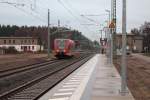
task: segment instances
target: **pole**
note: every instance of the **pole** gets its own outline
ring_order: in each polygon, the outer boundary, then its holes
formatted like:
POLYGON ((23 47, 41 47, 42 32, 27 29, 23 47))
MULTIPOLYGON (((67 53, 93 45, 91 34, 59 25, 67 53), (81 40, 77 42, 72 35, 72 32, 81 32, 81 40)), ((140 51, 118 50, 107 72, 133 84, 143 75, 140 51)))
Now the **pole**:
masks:
POLYGON ((103 38, 102 34, 102 30, 100 30, 101 38, 102 39, 103 38))
POLYGON ((48 8, 48 58, 50 58, 50 12, 48 8))
POLYGON ((126 95, 126 85, 127 87, 126 78, 126 0, 123 0, 122 16, 122 62, 121 73, 122 79, 121 83, 122 81, 121 86, 121 93, 123 96, 126 95))
POLYGON ((110 64, 113 65, 113 28, 110 28, 110 64))
POLYGON ((107 40, 108 46, 109 47, 107 51, 109 54, 108 53, 109 57, 108 55, 109 59, 109 63, 112 64, 112 60, 111 49, 112 51, 111 44, 111 35, 110 37, 111 33, 110 28, 109 26, 111 22, 111 11, 110 10, 106 10, 106 13, 107 11, 109 15, 108 20, 109 20, 108 23, 107 34, 107 38, 108 42, 107 40))
POLYGON ((113 41, 113 58, 116 58, 116 48, 117 50, 116 45, 116 0, 111 0, 111 19, 115 26, 112 32, 114 33, 112 33, 113 41))
POLYGON ((60 26, 60 20, 58 20, 58 29, 60 26))
MULTIPOLYGON (((111 66, 113 63, 113 59, 114 51, 113 53, 114 46, 113 48, 114 44, 113 42, 114 36, 113 28, 111 26, 110 28, 110 62, 111 66)), ((111 0, 111 24, 114 18, 114 0, 111 0)))
POLYGON ((108 12, 109 16, 108 17, 108 26, 109 28, 109 24, 111 23, 111 11, 110 10, 106 10, 104 11, 108 12))

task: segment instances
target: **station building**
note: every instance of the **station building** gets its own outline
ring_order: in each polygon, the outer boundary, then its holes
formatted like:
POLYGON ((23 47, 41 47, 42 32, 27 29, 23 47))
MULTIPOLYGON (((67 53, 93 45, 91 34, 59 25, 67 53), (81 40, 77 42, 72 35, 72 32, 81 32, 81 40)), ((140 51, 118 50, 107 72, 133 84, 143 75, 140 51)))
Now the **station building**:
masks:
MULTIPOLYGON (((127 49, 133 52, 140 53, 143 51, 143 36, 131 34, 132 33, 128 33, 127 36, 127 49)), ((121 49, 122 47, 122 34, 120 33, 121 34, 117 34, 116 37, 116 43, 117 49, 121 49)))
POLYGON ((38 41, 38 38, 34 37, 0 37, 0 47, 2 52, 5 48, 6 49, 10 48, 10 47, 15 49, 19 52, 36 52, 42 50, 43 50, 43 46, 40 45, 38 41))

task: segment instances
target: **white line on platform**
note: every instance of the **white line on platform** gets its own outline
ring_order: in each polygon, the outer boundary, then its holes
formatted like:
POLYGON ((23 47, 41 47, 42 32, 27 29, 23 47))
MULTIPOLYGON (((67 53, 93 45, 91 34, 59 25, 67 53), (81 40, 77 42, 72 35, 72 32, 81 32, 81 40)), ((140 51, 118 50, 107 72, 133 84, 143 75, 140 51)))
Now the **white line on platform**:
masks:
POLYGON ((70 80, 68 81, 75 82, 80 82, 80 80, 70 80))
POLYGON ((67 85, 77 85, 81 83, 79 82, 68 82, 63 84, 67 85))
POLYGON ((79 85, 65 85, 62 87, 66 88, 70 88, 68 87, 74 88, 72 87, 77 87, 79 85))
POLYGON ((61 96, 70 95, 74 94, 71 92, 67 92, 65 93, 55 93, 54 96, 61 96))
POLYGON ((63 91, 73 91, 77 88, 70 88, 66 89, 67 88, 63 89, 61 89, 57 90, 62 92, 63 91))
POLYGON ((60 98, 48 99, 51 100, 69 100, 69 97, 64 97, 66 98, 60 98))
POLYGON ((76 78, 72 78, 70 79, 77 80, 82 80, 82 78, 78 77, 76 78))

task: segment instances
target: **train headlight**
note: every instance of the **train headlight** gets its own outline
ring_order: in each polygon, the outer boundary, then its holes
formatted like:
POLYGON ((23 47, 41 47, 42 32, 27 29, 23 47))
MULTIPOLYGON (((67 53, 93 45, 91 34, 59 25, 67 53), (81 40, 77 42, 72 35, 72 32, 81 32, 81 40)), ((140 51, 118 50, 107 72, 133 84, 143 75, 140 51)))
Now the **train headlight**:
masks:
POLYGON ((66 52, 65 48, 63 51, 66 52))
POLYGON ((56 50, 56 52, 59 52, 59 50, 56 50))

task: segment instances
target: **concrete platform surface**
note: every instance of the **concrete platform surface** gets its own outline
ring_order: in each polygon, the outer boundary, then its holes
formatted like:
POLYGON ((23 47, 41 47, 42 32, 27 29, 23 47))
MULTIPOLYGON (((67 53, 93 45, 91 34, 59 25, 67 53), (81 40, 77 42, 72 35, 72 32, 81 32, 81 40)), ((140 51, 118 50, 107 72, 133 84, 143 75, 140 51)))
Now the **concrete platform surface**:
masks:
POLYGON ((134 100, 134 99, 130 92, 125 96, 121 96, 120 92, 121 83, 121 79, 119 75, 114 66, 111 66, 111 65, 107 63, 107 59, 105 55, 103 55, 97 54, 90 60, 81 67, 78 69, 65 79, 59 84, 53 88, 39 99, 40 100, 134 100))

